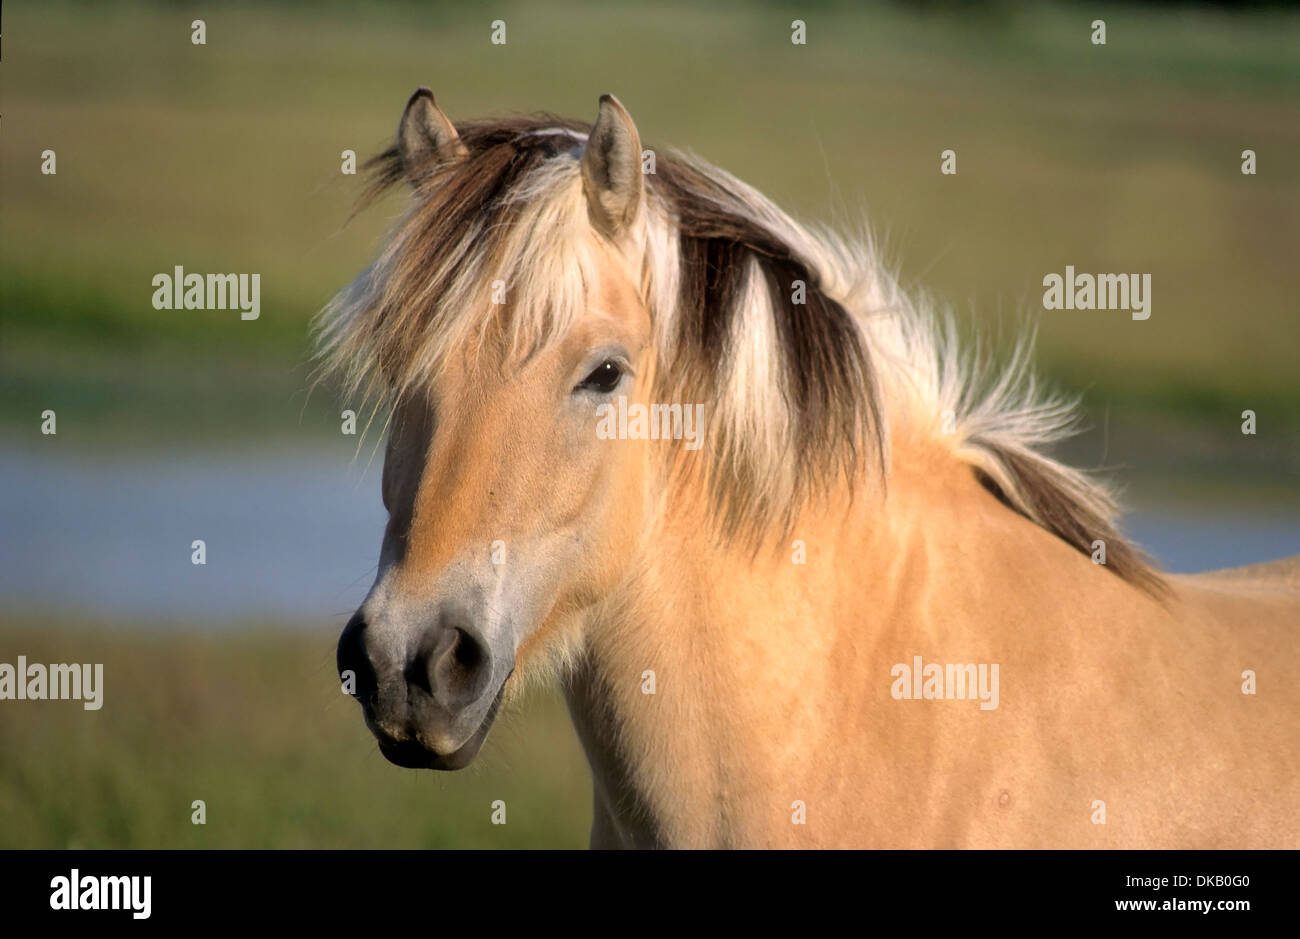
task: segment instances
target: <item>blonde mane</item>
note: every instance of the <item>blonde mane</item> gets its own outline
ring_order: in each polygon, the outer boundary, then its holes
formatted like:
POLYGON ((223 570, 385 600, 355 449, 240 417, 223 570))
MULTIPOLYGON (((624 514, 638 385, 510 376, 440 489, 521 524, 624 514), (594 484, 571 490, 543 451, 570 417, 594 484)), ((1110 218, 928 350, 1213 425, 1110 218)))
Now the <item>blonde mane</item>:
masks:
MULTIPOLYGON (((802 226, 750 186, 696 158, 656 153, 655 173, 644 175, 647 206, 632 247, 659 348, 657 401, 710 401, 710 456, 705 471, 721 532, 752 537, 789 522, 804 502, 838 483, 853 483, 866 461, 888 474, 890 420, 933 430, 1001 501, 1086 554, 1097 539, 1105 542, 1110 570, 1145 588, 1159 590, 1160 576, 1116 530, 1116 503, 1104 486, 1041 452, 1075 431, 1075 402, 1044 394, 1034 382, 1026 339, 996 372, 976 352, 962 354, 951 318, 910 300, 883 268, 870 240, 802 226)), ((494 327, 507 338, 510 360, 520 362, 567 331, 586 304, 596 265, 578 161, 590 126, 548 116, 456 125, 468 154, 432 165, 377 260, 323 310, 317 323, 323 370, 343 372, 347 391, 391 402, 435 379, 446 362, 494 327), (505 289, 508 302, 494 305, 491 293, 505 289)), ((366 203, 406 178, 396 147, 371 160, 373 180, 366 203)))

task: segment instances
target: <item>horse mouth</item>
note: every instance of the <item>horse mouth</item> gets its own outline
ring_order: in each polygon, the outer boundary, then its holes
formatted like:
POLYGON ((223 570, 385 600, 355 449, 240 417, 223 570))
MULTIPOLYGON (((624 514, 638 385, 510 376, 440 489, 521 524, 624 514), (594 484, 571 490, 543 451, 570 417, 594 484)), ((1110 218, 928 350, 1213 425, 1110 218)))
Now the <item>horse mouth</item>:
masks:
POLYGON ((468 740, 454 750, 444 753, 437 752, 415 738, 400 740, 379 736, 378 744, 381 753, 388 761, 403 768, 451 771, 462 769, 471 763, 481 748, 494 722, 504 695, 505 686, 503 682, 481 723, 468 740))

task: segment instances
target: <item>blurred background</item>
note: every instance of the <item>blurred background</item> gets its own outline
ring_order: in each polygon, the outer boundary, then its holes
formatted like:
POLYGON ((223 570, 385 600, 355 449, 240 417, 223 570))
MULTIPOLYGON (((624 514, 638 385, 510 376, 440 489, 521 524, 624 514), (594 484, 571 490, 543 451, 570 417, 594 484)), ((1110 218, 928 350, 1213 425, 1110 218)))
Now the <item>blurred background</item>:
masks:
POLYGON ((363 160, 389 143, 409 92, 429 84, 452 119, 541 110, 592 120, 600 92, 615 92, 633 113, 647 146, 691 150, 744 178, 801 218, 871 226, 905 281, 1005 341, 1036 322, 1041 370, 1057 388, 1081 394, 1088 427, 1061 455, 1123 483, 1131 533, 1171 571, 1195 571, 1300 552, 1300 321, 1295 280, 1300 232, 1300 13, 1280 7, 1173 4, 738 4, 693 3, 366 4, 7 4, 0 96, 0 661, 104 663, 104 708, 88 713, 76 702, 0 702, 0 847, 585 847, 590 819, 589 774, 558 694, 538 691, 500 720, 474 767, 455 775, 403 771, 383 761, 333 671, 336 635, 371 583, 382 532, 378 439, 343 436, 334 389, 308 394, 308 318, 368 263, 402 202, 384 201, 345 226, 360 180, 340 172, 344 149, 363 160), (1143 323, 1117 312, 1042 311, 1042 277, 1069 264, 1090 272, 1150 272, 1153 315, 1143 323), (245 322, 236 311, 153 310, 151 277, 179 265, 192 272, 261 274, 261 318, 245 322), (941 150, 957 151, 957 176, 939 174, 941 150), (1240 173, 1242 150, 1257 151, 1258 175, 1240 173), (494 799, 507 801, 507 825, 489 823, 494 799), (793 18, 806 21, 807 45, 791 45, 793 18), (1257 412, 1258 435, 1240 433, 1244 409, 1257 412), (192 540, 207 542, 207 564, 191 565, 192 540), (192 801, 206 801, 207 825, 191 825, 192 801), (1091 44, 1092 20, 1106 20, 1106 45, 1091 44), (506 44, 490 43, 492 19, 506 21, 506 44), (206 45, 191 44, 193 19, 206 21, 206 45), (41 434, 44 410, 57 412, 57 435, 41 434), (44 150, 56 151, 57 174, 40 173, 44 150))

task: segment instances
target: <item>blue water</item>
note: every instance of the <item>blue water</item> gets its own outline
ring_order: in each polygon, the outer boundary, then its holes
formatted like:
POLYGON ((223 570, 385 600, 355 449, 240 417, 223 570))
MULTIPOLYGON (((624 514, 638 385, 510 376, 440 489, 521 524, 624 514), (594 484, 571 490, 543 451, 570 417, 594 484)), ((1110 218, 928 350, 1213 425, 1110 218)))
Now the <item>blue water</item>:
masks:
MULTIPOLYGON (((0 451, 0 620, 13 620, 25 613, 126 624, 192 622, 207 625, 338 625, 363 598, 373 578, 385 517, 379 494, 381 453, 367 467, 369 448, 357 459, 346 444, 334 453, 287 453, 142 458, 95 455, 69 458, 24 451, 0 451), (206 565, 191 564, 191 542, 206 541, 206 565)), ((1300 552, 1300 512, 1182 507, 1147 508, 1129 515, 1124 528, 1171 572, 1192 572, 1268 560, 1300 552)))
POLYGON ((1251 511, 1208 513, 1201 507, 1182 514, 1168 508, 1164 512, 1142 511, 1130 513, 1124 524, 1125 532, 1153 555, 1165 570, 1176 573, 1192 573, 1267 561, 1300 553, 1300 511, 1270 512, 1258 508, 1251 511))
POLYGON ((358 460, 342 448, 338 454, 157 457, 152 460, 94 455, 71 461, 10 452, 0 455, 0 608, 91 615, 97 620, 184 619, 278 625, 283 621, 311 624, 349 615, 364 596, 373 578, 385 517, 379 494, 381 452, 367 470, 368 448, 358 460), (206 542, 206 565, 191 564, 192 541, 206 542))

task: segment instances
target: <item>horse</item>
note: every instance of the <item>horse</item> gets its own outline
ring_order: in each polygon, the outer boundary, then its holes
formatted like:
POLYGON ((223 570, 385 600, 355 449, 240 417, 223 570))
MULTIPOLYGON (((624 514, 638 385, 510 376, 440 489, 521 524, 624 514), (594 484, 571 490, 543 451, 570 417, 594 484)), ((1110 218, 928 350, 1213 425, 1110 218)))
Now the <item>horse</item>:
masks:
POLYGON ((1166 575, 1120 532, 1115 497, 1103 483, 1046 455, 1046 447, 1076 429, 1076 402, 1041 390, 1024 339, 996 365, 959 338, 951 318, 907 297, 867 239, 799 223, 751 186, 695 157, 646 149, 626 108, 605 94, 593 125, 543 114, 452 124, 424 87, 413 94, 360 202, 410 186, 410 203, 372 264, 318 314, 319 366, 385 416, 382 498, 388 513, 375 583, 338 640, 337 667, 385 758, 400 766, 454 771, 473 761, 503 704, 532 681, 559 681, 593 776, 593 848, 1199 848, 1300 846, 1299 558, 1196 576, 1166 575), (701 415, 695 448, 681 431, 681 413, 701 415))

